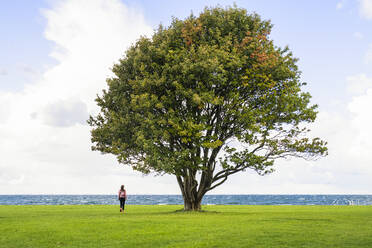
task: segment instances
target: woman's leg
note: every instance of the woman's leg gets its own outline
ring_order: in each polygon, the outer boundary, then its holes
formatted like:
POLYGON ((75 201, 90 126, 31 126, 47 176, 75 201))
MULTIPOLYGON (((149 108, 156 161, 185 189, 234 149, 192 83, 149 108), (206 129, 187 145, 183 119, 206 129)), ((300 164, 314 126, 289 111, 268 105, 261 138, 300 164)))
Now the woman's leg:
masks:
POLYGON ((120 198, 120 210, 124 210, 124 203, 125 199, 124 198, 120 198))
POLYGON ((125 204, 125 200, 127 199, 123 198, 123 207, 122 208, 124 212, 125 204))

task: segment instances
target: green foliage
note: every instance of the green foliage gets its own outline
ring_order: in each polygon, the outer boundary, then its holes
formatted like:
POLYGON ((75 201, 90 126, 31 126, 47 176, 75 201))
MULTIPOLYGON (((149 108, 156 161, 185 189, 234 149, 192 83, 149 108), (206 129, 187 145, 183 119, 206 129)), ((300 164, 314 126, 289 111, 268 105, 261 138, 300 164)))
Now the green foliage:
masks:
POLYGON ((184 20, 174 19, 169 27, 160 26, 151 38, 142 37, 126 51, 125 56, 113 68, 116 77, 107 79, 108 88, 96 100, 102 112, 88 120, 92 128, 93 149, 116 155, 119 162, 128 165, 144 173, 152 172, 173 174, 184 179, 178 182, 186 186, 186 179, 191 176, 191 188, 195 188, 197 171, 203 173, 201 181, 204 193, 226 179, 229 175, 248 168, 256 170, 260 174, 265 174, 273 171, 272 166, 277 158, 292 156, 314 158, 327 153, 326 142, 319 139, 309 139, 304 136, 309 130, 302 128, 303 124, 313 122, 316 117, 316 105, 310 105, 310 94, 301 91, 302 84, 296 61, 289 49, 276 47, 269 36, 272 26, 270 22, 263 20, 256 14, 247 14, 246 10, 235 7, 225 8, 207 8, 197 17, 192 15, 184 20))
POLYGON ((86 206, 0 206, 0 248, 21 248, 25 247, 46 248, 62 247, 67 248, 137 247, 146 248, 162 247, 177 248, 241 247, 282 248, 296 247, 317 248, 327 247, 348 248, 355 248, 372 247, 372 206, 366 206, 221 206, 205 206, 205 212, 174 212, 182 207, 178 205, 168 206, 126 206, 127 212, 123 214, 119 212, 119 206, 86 206))

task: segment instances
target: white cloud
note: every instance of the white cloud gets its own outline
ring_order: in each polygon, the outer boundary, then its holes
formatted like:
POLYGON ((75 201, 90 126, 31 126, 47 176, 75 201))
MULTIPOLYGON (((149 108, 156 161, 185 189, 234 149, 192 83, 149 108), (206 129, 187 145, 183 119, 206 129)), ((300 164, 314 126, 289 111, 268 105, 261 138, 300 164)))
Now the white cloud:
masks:
MULTIPOLYGON (((87 107, 85 103, 79 100, 73 99, 69 99, 65 100, 61 100, 47 105, 42 113, 42 117, 45 124, 53 126, 57 126, 62 127, 70 126, 76 124, 86 124, 86 120, 88 119, 89 115, 87 111, 87 107)), ((38 113, 32 113, 30 117, 34 119, 37 118, 38 113)))
MULTIPOLYGON (((125 49, 141 35, 148 35, 152 33, 152 28, 146 24, 143 15, 137 10, 128 8, 118 0, 84 0, 80 1, 68 0, 54 2, 50 9, 42 11, 47 21, 45 37, 54 43, 51 55, 57 60, 57 64, 46 71, 38 81, 28 85, 19 93, 0 92, 0 173, 0 194, 45 193, 115 193, 117 187, 124 181, 133 192, 143 193, 148 190, 144 187, 134 187, 139 183, 143 185, 149 184, 151 178, 132 172, 130 168, 118 166, 113 156, 103 156, 99 153, 90 151, 90 129, 85 123, 89 113, 97 111, 95 100, 96 94, 106 87, 105 79, 111 75, 110 68, 124 53, 125 49)), ((164 177, 161 183, 152 188, 167 191, 170 178, 164 177)))
POLYGON ((26 176, 22 175, 15 177, 11 176, 13 175, 5 174, 0 174, 0 184, 5 184, 5 183, 10 185, 14 185, 23 183, 25 177, 26 176))
MULTIPOLYGON (((350 149, 356 156, 359 160, 363 160, 368 161, 368 166, 370 166, 372 161, 370 157, 370 153, 372 150, 372 131, 371 127, 372 119, 371 111, 372 103, 372 87, 370 87, 365 94, 355 97, 354 97, 352 101, 348 106, 349 111, 353 114, 352 125, 358 130, 358 134, 354 138, 352 143, 350 143, 350 149)), ((372 172, 372 166, 371 169, 372 172)))
POLYGON ((360 2, 359 11, 361 16, 366 19, 372 19, 372 0, 360 0, 360 2))
POLYGON ((365 93, 367 89, 372 88, 372 78, 368 78, 365 74, 359 74, 355 75, 347 77, 348 86, 348 90, 351 94, 355 95, 359 95, 365 93))
POLYGON ((0 127, 1 129, 1 124, 6 122, 8 119, 11 113, 11 106, 12 108, 11 101, 13 95, 10 93, 0 92, 0 127))

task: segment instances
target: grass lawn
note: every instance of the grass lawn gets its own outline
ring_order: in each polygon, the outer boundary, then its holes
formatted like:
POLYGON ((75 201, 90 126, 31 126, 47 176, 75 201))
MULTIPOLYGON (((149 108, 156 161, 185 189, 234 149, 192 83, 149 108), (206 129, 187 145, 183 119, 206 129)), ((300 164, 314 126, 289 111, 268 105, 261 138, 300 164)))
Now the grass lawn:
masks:
POLYGON ((318 247, 372 247, 372 206, 204 206, 205 212, 195 213, 175 212, 182 206, 127 206, 127 212, 123 214, 119 212, 118 206, 104 205, 83 206, 0 206, 0 248, 10 248, 77 247, 221 247, 318 247))

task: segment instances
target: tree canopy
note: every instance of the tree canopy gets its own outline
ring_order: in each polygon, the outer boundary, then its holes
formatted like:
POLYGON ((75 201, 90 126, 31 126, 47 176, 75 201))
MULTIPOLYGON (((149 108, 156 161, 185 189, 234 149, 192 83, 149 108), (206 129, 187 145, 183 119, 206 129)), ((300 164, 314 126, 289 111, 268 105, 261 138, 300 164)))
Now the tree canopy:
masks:
POLYGON ((93 144, 92 149, 115 155, 120 163, 130 166, 134 169, 144 173, 170 174, 175 175, 183 196, 186 210, 200 210, 202 197, 209 191, 225 182, 230 175, 251 168, 261 175, 272 172, 274 161, 279 158, 295 156, 310 159, 328 154, 325 142, 318 138, 310 138, 306 135, 310 130, 305 126, 315 120, 317 106, 310 104, 310 94, 301 90, 304 83, 300 79, 300 72, 296 64, 297 60, 288 49, 275 46, 269 35, 272 27, 270 21, 262 20, 258 14, 248 14, 245 9, 235 7, 221 8, 207 8, 198 16, 191 15, 184 20, 174 18, 169 27, 159 26, 151 38, 142 37, 126 51, 124 57, 113 67, 114 77, 107 79, 108 88, 96 101, 101 110, 98 115, 89 117, 88 123, 92 126, 91 136, 93 144))

